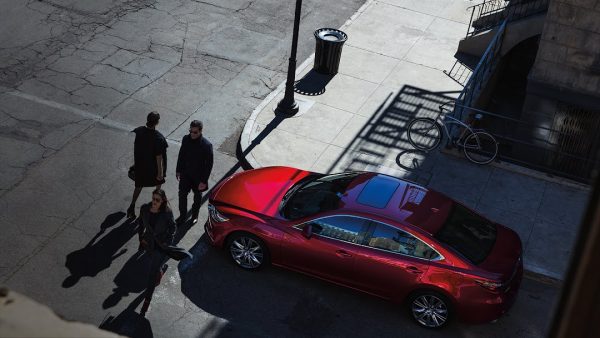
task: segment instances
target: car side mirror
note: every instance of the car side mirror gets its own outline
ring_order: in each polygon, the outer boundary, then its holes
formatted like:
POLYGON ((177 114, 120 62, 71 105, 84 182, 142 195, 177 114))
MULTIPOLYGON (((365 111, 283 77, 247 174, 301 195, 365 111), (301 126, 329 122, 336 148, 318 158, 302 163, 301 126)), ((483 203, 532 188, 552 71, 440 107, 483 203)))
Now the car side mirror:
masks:
POLYGON ((302 230, 302 233, 305 238, 310 239, 312 236, 312 225, 308 224, 304 226, 302 230))

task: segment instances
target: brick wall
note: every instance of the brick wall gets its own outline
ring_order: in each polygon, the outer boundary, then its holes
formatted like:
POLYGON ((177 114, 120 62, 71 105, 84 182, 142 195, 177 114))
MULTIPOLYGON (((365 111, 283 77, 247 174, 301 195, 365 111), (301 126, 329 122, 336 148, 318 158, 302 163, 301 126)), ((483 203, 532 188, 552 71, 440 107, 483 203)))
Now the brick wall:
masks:
POLYGON ((600 0, 551 0, 535 63, 529 77, 533 80, 584 94, 600 97, 600 0))

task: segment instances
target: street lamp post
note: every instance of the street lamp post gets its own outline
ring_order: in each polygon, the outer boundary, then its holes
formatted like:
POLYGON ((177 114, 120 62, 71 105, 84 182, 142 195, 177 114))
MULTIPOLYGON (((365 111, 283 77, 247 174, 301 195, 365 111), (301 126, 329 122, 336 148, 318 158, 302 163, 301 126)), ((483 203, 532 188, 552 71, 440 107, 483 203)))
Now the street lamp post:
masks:
POLYGON ((277 105, 276 111, 285 115, 291 116, 296 114, 299 110, 298 104, 294 98, 294 88, 296 65, 296 59, 299 24, 302 4, 302 0, 296 0, 296 3, 292 44, 291 52, 289 60, 288 72, 284 97, 277 105))

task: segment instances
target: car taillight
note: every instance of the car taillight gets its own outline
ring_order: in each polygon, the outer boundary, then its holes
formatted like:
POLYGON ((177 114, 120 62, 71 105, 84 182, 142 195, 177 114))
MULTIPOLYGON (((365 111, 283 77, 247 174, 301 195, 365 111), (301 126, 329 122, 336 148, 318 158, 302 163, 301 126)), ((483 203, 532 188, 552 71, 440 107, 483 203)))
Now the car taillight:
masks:
POLYGON ((475 282, 479 285, 491 291, 501 291, 504 285, 501 283, 493 281, 487 280, 477 280, 476 278, 475 282))
POLYGON ((224 222, 229 220, 229 219, 220 213, 212 204, 208 204, 208 208, 211 219, 212 219, 217 222, 224 222))

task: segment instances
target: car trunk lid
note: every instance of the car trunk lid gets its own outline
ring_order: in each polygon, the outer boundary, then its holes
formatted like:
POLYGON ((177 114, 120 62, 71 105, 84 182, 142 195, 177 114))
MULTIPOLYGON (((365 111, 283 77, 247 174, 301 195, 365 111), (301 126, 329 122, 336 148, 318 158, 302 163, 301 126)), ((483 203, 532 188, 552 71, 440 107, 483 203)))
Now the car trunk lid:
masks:
POLYGON ((514 275, 519 265, 522 253, 522 247, 520 238, 516 232, 508 228, 498 224, 496 224, 496 240, 492 249, 486 258, 478 266, 484 270, 495 274, 499 274, 502 283, 506 283, 510 281, 514 275))

